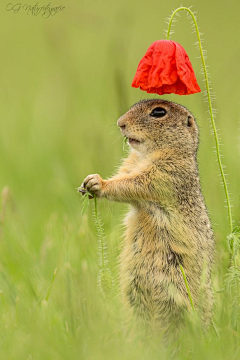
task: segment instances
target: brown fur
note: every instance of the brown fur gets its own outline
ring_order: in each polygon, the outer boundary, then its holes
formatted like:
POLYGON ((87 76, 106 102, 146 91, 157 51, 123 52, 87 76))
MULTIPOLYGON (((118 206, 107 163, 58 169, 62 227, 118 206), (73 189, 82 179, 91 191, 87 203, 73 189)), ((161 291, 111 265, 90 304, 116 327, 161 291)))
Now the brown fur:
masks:
POLYGON ((160 329, 167 332, 180 328, 185 311, 190 309, 190 303, 181 271, 179 265, 183 266, 189 285, 191 294, 196 308, 201 309, 202 318, 206 326, 210 323, 213 299, 211 284, 211 268, 213 259, 214 245, 213 233, 201 191, 196 157, 198 145, 198 129, 194 118, 188 110, 180 105, 163 100, 144 100, 132 106, 117 122, 124 135, 139 141, 131 142, 132 148, 129 157, 125 159, 116 176, 104 181, 99 175, 89 175, 84 181, 83 186, 98 197, 130 204, 131 208, 125 219, 126 229, 124 247, 121 257, 121 277, 122 291, 127 304, 133 309, 137 316, 156 323, 160 329), (155 107, 163 107, 167 112, 163 118, 155 118, 149 115, 155 107))

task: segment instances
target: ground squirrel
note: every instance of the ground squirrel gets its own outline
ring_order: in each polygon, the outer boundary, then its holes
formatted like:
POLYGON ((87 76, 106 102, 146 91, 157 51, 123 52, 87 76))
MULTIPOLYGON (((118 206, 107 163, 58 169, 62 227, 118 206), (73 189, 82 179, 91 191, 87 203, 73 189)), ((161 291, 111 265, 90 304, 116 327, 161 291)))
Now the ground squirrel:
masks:
POLYGON ((196 156, 198 147, 198 128, 192 114, 184 107, 173 102, 157 99, 140 101, 131 107, 117 122, 123 135, 128 138, 130 146, 130 154, 124 161, 117 174, 108 180, 104 180, 97 174, 87 176, 81 186, 98 197, 120 202, 129 203, 131 208, 125 219, 125 237, 124 246, 121 256, 121 282, 123 295, 126 301, 138 316, 158 324, 164 332, 173 331, 181 325, 185 311, 190 309, 190 303, 183 277, 180 268, 180 264, 184 269, 194 303, 196 308, 201 308, 201 315, 206 327, 210 323, 212 310, 213 299, 211 283, 211 269, 213 260, 214 246, 213 233, 201 190, 196 156))

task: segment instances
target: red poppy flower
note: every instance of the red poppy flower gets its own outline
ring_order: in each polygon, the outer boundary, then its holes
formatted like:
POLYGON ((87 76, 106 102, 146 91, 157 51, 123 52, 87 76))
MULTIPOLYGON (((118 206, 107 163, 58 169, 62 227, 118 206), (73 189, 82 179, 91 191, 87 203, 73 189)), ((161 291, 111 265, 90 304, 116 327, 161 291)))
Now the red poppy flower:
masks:
POLYGON ((169 40, 158 40, 151 44, 138 66, 137 71, 132 83, 132 87, 139 88, 150 93, 156 93, 160 95, 173 93, 181 95, 186 95, 201 92, 201 90, 197 82, 191 63, 187 54, 182 46, 176 42, 169 40))

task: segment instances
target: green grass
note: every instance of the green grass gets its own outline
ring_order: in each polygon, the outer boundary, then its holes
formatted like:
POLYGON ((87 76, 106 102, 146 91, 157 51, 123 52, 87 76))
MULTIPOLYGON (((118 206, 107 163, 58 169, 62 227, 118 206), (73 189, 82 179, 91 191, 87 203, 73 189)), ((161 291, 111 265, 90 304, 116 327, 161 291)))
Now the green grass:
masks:
MULTIPOLYGON (((118 2, 79 2, 73 0, 66 5, 66 11, 47 20, 19 13, 14 15, 2 9, 0 17, 1 37, 0 168, 0 187, 1 191, 0 226, 0 358, 9 360, 98 359, 170 359, 175 349, 163 347, 157 337, 144 334, 130 324, 122 309, 118 288, 118 260, 121 249, 122 220, 127 209, 125 205, 99 201, 98 206, 103 222, 108 247, 109 267, 114 280, 113 291, 107 299, 102 296, 97 281, 99 272, 98 255, 99 246, 92 208, 82 215, 80 194, 75 190, 89 173, 98 173, 104 178, 112 175, 124 155, 122 139, 116 125, 117 118, 139 99, 155 97, 130 87, 138 62, 152 41, 163 38, 164 20, 180 3, 176 1, 165 3, 153 0, 141 4, 135 0, 118 2)), ((182 335, 178 359, 239 359, 240 332, 232 329, 231 309, 234 293, 224 288, 229 259, 227 240, 229 230, 224 193, 220 181, 207 112, 202 93, 183 97, 172 95, 164 97, 187 106, 197 119, 200 130, 199 166, 203 191, 213 225, 217 243, 213 275, 215 298, 215 322, 220 340, 212 327, 203 341, 197 326, 190 322, 182 335)), ((204 47, 207 51, 213 89, 216 93, 217 127, 221 129, 222 149, 233 205, 233 216, 236 226, 240 220, 239 121, 239 76, 238 1, 230 0, 228 4, 205 0, 200 4, 187 1, 183 6, 195 5, 193 10, 198 11, 198 22, 205 39, 204 47)), ((200 86, 204 89, 204 81, 199 72, 202 64, 195 57, 200 55, 192 44, 197 40, 183 14, 175 27, 176 33, 172 38, 182 44, 187 51, 194 67, 200 86)))

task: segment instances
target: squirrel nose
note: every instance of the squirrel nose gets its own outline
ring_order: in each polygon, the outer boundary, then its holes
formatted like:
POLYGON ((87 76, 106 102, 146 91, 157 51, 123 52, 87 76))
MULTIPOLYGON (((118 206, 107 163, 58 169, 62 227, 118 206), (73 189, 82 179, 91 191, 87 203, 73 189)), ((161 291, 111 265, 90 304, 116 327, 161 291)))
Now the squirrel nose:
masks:
POLYGON ((124 117, 122 116, 118 119, 117 124, 122 130, 125 129, 126 125, 124 119, 124 117))

